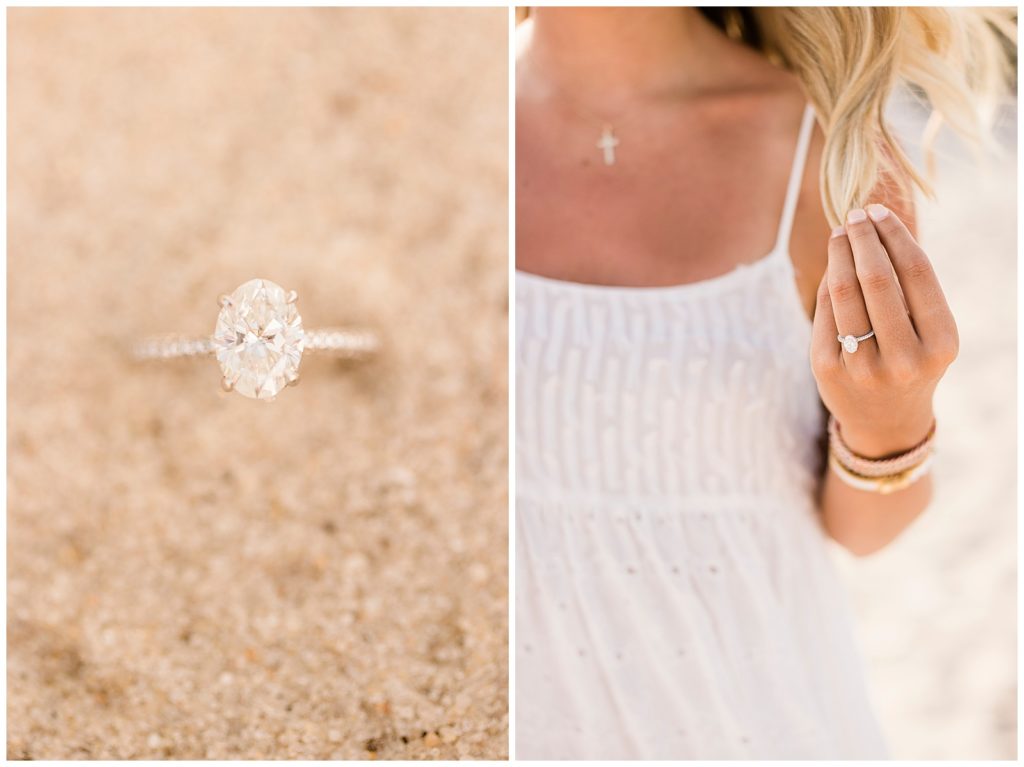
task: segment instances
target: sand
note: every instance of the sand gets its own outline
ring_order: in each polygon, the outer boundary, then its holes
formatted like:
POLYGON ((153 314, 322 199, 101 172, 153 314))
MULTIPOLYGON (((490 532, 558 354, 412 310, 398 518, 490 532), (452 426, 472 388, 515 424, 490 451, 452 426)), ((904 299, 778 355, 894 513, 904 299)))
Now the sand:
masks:
MULTIPOLYGON (((1016 593, 1016 401, 1017 251, 1015 119, 1009 112, 1000 132, 1006 153, 1003 159, 980 167, 946 134, 940 144, 935 203, 918 197, 921 243, 933 261, 958 325, 962 350, 937 390, 936 498, 925 514, 891 547, 868 559, 852 561, 842 556, 843 573, 851 591, 875 701, 896 759, 1015 759, 1017 738, 1016 593)), ((916 155, 921 116, 897 102, 892 110, 905 143, 916 155)))
POLYGON ((507 753, 507 10, 16 10, 9 14, 9 278, 8 757, 15 758, 504 758, 507 753), (211 333, 219 295, 258 275, 297 290, 306 325, 361 324, 379 329, 387 345, 377 361, 358 366, 309 361, 302 383, 268 404, 221 392, 215 361, 139 366, 124 351, 137 334, 170 331, 211 333))

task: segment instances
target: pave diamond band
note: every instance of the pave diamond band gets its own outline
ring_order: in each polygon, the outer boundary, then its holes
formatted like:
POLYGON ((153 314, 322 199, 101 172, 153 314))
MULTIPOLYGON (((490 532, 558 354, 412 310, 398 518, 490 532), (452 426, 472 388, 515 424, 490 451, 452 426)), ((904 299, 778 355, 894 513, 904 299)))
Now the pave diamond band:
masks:
POLYGON ((845 351, 851 354, 858 351, 859 343, 872 337, 875 335, 874 330, 870 330, 861 336, 847 335, 838 335, 837 339, 845 351))
POLYGON ((144 339, 133 348, 134 356, 141 361, 215 356, 222 371, 221 387, 255 399, 272 400, 284 387, 298 384, 299 368, 304 352, 321 353, 347 359, 360 359, 376 351, 379 345, 377 336, 372 331, 336 328, 305 330, 296 307, 297 295, 268 280, 254 279, 218 299, 220 310, 213 335, 206 337, 171 335, 144 339))
MULTIPOLYGON (((304 335, 303 354, 320 353, 342 359, 359 359, 369 356, 379 349, 379 340, 373 332, 365 330, 334 328, 307 330, 304 335)), ((213 338, 169 334, 162 336, 154 336, 140 340, 133 348, 133 356, 141 361, 215 356, 213 338)))

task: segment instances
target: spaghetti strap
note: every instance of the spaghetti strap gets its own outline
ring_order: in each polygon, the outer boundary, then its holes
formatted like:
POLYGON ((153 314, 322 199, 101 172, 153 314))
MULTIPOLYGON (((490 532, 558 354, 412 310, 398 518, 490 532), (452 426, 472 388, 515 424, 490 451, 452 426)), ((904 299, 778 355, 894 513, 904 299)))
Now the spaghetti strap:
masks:
POLYGON ((814 123, 815 113, 812 105, 808 103, 805 108, 795 151, 779 226, 775 249, 788 249, 792 227, 802 182, 804 167, 814 123))

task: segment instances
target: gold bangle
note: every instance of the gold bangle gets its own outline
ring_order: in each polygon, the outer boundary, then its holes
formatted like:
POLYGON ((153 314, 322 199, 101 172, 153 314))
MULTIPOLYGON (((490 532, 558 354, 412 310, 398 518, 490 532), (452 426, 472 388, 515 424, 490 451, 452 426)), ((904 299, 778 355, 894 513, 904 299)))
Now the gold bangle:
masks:
POLYGON ((864 476, 853 471, 844 465, 832 450, 829 450, 829 465, 844 483, 857 489, 886 495, 903 489, 913 484, 919 479, 930 472, 933 456, 930 452, 917 464, 898 472, 888 475, 877 477, 864 476))

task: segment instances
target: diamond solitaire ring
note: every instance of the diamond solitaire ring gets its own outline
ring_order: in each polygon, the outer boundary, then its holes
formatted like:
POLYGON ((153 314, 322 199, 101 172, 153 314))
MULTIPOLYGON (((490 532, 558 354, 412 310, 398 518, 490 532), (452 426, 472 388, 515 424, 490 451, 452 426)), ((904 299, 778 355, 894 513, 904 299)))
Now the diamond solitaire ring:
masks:
POLYGON ((859 343, 875 335, 873 330, 869 330, 868 332, 860 336, 846 335, 838 335, 837 339, 845 351, 851 354, 858 351, 859 343))
POLYGON ((299 367, 304 353, 319 352, 347 359, 364 358, 378 349, 378 337, 370 331, 337 328, 305 330, 296 306, 297 295, 268 280, 253 279, 240 286, 233 293, 219 297, 220 310, 213 335, 205 337, 166 336, 144 339, 134 347, 134 356, 141 361, 215 356, 222 372, 221 388, 255 399, 272 400, 284 388, 299 381, 299 367))

